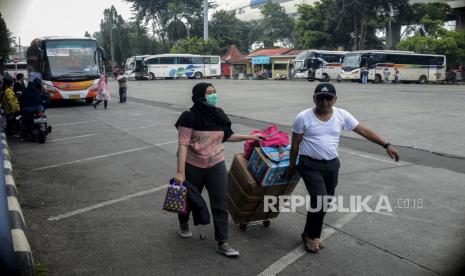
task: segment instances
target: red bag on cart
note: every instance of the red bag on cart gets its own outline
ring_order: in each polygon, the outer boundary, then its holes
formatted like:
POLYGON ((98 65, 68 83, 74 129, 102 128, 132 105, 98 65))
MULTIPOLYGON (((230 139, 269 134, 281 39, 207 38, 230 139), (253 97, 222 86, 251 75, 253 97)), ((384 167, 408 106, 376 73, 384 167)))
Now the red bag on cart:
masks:
POLYGON ((250 135, 257 134, 261 134, 267 138, 259 142, 258 141, 248 140, 244 143, 244 156, 248 161, 254 149, 255 148, 260 146, 265 147, 283 147, 289 145, 289 137, 287 133, 280 131, 276 125, 272 125, 264 130, 255 130, 250 133, 250 135))

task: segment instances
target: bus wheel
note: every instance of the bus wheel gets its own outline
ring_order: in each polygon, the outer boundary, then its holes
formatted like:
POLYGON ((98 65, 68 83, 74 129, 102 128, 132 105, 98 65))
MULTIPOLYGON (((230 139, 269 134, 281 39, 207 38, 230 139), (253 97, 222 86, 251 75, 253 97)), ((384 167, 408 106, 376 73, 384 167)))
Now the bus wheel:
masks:
POLYGON ((374 83, 381 83, 381 79, 382 81, 381 76, 382 75, 377 74, 375 76, 374 83))
POLYGON ((197 79, 201 79, 203 76, 201 72, 197 72, 194 74, 194 78, 197 79))
POLYGON ((427 79, 425 75, 421 75, 419 78, 419 79, 418 83, 421 84, 425 84, 427 81, 427 79))
POLYGON ((87 104, 91 104, 94 100, 94 98, 86 98, 85 100, 87 104))
POLYGON ((324 82, 329 82, 330 80, 329 76, 325 73, 325 74, 322 75, 322 79, 319 81, 324 82))
POLYGON ((148 79, 151 80, 155 80, 155 76, 154 73, 150 73, 148 79))

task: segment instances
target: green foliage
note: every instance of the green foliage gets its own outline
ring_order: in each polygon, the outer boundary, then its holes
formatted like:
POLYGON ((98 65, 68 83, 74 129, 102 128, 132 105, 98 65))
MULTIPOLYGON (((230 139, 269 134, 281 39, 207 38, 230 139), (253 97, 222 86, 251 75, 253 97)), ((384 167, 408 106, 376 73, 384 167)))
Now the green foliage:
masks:
POLYGON ((152 26, 153 33, 157 35, 164 48, 165 47, 170 47, 177 41, 189 36, 199 34, 199 23, 201 23, 202 13, 202 0, 125 0, 128 2, 132 3, 132 8, 136 13, 137 20, 144 21, 152 26))
POLYGON ((260 39, 263 43, 265 48, 273 48, 275 43, 279 41, 286 47, 292 47, 294 40, 294 27, 295 23, 293 19, 288 15, 286 13, 283 7, 276 3, 269 2, 261 8, 261 14, 263 15, 263 19, 261 23, 261 27, 263 34, 260 39))
POLYGON ((178 53, 199 54, 206 55, 211 54, 215 54, 217 55, 222 54, 218 43, 213 37, 205 41, 201 38, 197 37, 191 37, 180 41, 175 44, 171 50, 171 53, 178 53))
POLYGON ((408 39, 402 41, 397 44, 397 49, 413 51, 417 53, 434 54, 439 54, 446 55, 448 67, 455 67, 459 65, 465 65, 465 30, 460 31, 448 31, 439 38, 432 36, 426 36, 418 34, 408 39))
POLYGON ((300 17, 297 21, 296 28, 296 46, 299 48, 305 48, 332 49, 343 48, 347 50, 354 50, 383 48, 382 41, 376 35, 376 31, 385 29, 389 21, 394 22, 400 22, 402 18, 413 15, 407 0, 322 0, 312 5, 299 5, 298 10, 300 17), (391 7, 398 12, 392 16, 390 16, 391 7))
POLYGON ((416 28, 412 28, 413 32, 413 36, 398 43, 396 47, 401 50, 409 50, 417 53, 434 54, 439 54, 446 55, 448 67, 452 67, 465 64, 465 31, 447 31, 443 26, 447 19, 447 15, 451 10, 450 6, 444 3, 422 3, 412 5, 412 16, 410 21, 420 23, 416 28))
POLYGON ((238 49, 244 52, 248 52, 249 48, 254 41, 250 42, 248 34, 249 34, 249 24, 238 19, 233 13, 221 10, 214 13, 210 22, 209 23, 209 36, 214 38, 217 41, 222 52, 225 52, 230 45, 236 45, 238 49))
POLYGON ((10 33, 2 16, 0 12, 0 66, 3 67, 3 63, 5 62, 9 55, 11 50, 10 46, 12 42, 12 38, 10 33))

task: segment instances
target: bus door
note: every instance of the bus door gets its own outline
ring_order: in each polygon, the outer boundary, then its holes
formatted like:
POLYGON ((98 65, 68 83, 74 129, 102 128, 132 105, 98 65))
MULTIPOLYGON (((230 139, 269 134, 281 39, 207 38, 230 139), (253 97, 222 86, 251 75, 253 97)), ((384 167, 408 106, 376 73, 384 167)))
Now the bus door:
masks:
POLYGON ((105 75, 106 71, 105 65, 106 57, 105 52, 103 48, 98 46, 94 54, 94 58, 96 59, 96 64, 97 62, 99 69, 100 67, 100 73, 104 73, 105 75))
POLYGON ((210 76, 211 75, 210 71, 211 73, 211 66, 210 57, 204 57, 203 60, 204 65, 204 69, 203 76, 206 77, 210 76))
POLYGON ((441 78, 440 73, 438 69, 438 66, 433 65, 429 65, 428 68, 428 81, 436 81, 441 78))

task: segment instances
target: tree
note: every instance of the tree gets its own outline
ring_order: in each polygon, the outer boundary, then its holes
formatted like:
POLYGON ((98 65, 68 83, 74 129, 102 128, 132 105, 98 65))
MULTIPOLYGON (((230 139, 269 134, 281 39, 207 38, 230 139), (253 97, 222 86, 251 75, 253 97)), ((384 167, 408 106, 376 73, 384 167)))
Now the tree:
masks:
POLYGON ((292 47, 294 40, 293 34, 295 22, 289 15, 287 15, 283 7, 276 3, 269 2, 261 8, 261 13, 263 17, 261 24, 263 35, 261 39, 263 42, 265 48, 270 48, 274 47, 275 42, 280 42, 286 47, 292 47))
POLYGON ((376 36, 376 32, 385 28, 389 20, 396 22, 408 9, 408 0, 323 0, 312 5, 299 5, 298 10, 301 16, 297 22, 296 33, 297 46, 308 48, 326 48, 333 49, 340 48, 356 50, 371 48, 383 48, 382 41, 376 36), (397 16, 390 15, 391 9, 401 11, 397 16))
POLYGON ((465 31, 449 31, 444 28, 444 24, 447 19, 447 13, 450 12, 450 8, 447 4, 441 3, 421 3, 412 6, 412 16, 410 19, 411 22, 417 22, 416 26, 411 27, 410 33, 414 35, 397 43, 396 49, 407 50, 418 53, 447 55, 447 63, 449 67, 453 67, 465 64, 465 31))
POLYGON ((187 37, 191 36, 193 32, 198 33, 199 31, 198 23, 202 17, 202 0, 128 0, 126 1, 132 3, 132 9, 137 12, 136 16, 137 20, 144 21, 148 24, 151 24, 153 33, 158 37, 163 46, 169 48, 177 41, 187 37))
POLYGON ((225 52, 230 45, 236 45, 241 51, 248 52, 249 47, 250 45, 248 37, 249 31, 249 26, 247 23, 240 20, 231 12, 221 10, 214 13, 210 22, 209 23, 210 36, 216 39, 223 53, 225 52))
POLYGON ((213 54, 217 55, 222 54, 218 42, 213 38, 209 38, 206 42, 203 38, 195 37, 191 37, 180 41, 175 44, 171 50, 171 53, 186 53, 193 54, 208 55, 213 54))
POLYGON ((11 50, 10 46, 12 42, 12 37, 10 31, 9 31, 3 18, 1 12, 0 14, 0 64, 1 68, 0 69, 3 69, 3 65, 6 60, 7 60, 11 50))
POLYGON ((90 33, 87 31, 85 31, 84 37, 91 37, 90 33))
POLYGON ((94 35, 98 42, 105 50, 109 55, 110 59, 115 63, 121 65, 132 53, 131 47, 129 39, 129 29, 128 25, 124 20, 121 15, 120 16, 113 5, 111 8, 104 10, 104 18, 100 24, 100 32, 95 34, 94 35))

